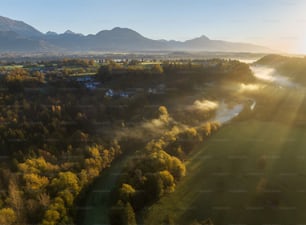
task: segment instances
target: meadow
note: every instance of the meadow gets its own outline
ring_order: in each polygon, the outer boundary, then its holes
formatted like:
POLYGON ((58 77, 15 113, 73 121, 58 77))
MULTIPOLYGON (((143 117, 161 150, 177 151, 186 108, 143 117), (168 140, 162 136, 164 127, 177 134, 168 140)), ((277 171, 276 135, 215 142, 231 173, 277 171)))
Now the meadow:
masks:
POLYGON ((201 221, 209 218, 216 224, 302 224, 306 219, 305 211, 306 185, 306 166, 304 162, 306 155, 305 147, 306 141, 306 130, 275 122, 263 122, 254 120, 242 122, 237 122, 224 127, 216 134, 199 148, 190 158, 187 164, 188 174, 177 187, 175 192, 163 198, 144 213, 145 217, 144 224, 162 224, 163 220, 169 217, 177 224, 190 224, 195 220, 201 221))

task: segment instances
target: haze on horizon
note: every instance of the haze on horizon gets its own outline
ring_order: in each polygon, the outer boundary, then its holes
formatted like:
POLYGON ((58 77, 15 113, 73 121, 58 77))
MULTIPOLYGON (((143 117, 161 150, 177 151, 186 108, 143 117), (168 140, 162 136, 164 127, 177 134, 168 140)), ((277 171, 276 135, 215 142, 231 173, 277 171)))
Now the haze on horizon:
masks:
POLYGON ((207 36, 212 39, 219 39, 236 42, 247 42, 266 46, 270 48, 286 52, 306 54, 306 14, 306 1, 302 0, 238 0, 234 2, 225 0, 195 0, 191 1, 183 0, 171 0, 167 1, 157 0, 114 0, 110 1, 102 0, 67 0, 63 1, 57 0, 0 0, 1 15, 26 22, 42 32, 52 31, 62 33, 69 29, 76 33, 93 34, 101 30, 117 27, 127 27, 133 29, 151 39, 185 40, 203 35, 207 36))

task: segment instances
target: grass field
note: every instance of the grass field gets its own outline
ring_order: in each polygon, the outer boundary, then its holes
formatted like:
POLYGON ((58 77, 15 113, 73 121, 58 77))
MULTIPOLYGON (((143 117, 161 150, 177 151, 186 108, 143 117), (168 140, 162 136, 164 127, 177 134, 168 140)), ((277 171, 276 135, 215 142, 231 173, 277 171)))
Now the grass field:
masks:
POLYGON ((171 217, 176 224, 191 224, 196 218, 199 222, 210 217, 215 225, 232 224, 306 224, 306 145, 306 130, 274 122, 262 122, 253 120, 245 122, 237 122, 224 127, 193 154, 187 164, 188 175, 179 183, 175 192, 163 198, 144 213, 144 224, 149 225, 163 224, 163 220, 167 217, 171 217))
POLYGON ((6 70, 12 70, 18 68, 23 68, 23 65, 14 65, 10 66, 0 66, 0 69, 2 69, 2 68, 6 70))

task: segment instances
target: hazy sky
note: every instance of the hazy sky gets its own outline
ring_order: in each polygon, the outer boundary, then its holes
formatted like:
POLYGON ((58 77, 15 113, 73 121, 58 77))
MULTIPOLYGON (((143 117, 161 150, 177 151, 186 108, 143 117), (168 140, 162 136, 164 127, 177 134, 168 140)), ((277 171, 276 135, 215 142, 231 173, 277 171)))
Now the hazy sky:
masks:
POLYGON ((63 32, 68 29, 77 32, 87 34, 119 26, 133 29, 147 37, 155 39, 167 39, 184 40, 204 35, 212 39, 220 39, 232 41, 249 42, 268 46, 272 48, 286 51, 306 53, 306 0, 0 0, 0 15, 14 19, 21 20, 44 32, 50 31, 63 32))

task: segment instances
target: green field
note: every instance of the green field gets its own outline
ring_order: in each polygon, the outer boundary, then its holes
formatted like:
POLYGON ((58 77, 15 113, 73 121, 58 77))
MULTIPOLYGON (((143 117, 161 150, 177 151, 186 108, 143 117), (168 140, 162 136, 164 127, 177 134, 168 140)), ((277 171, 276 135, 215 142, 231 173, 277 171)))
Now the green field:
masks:
POLYGON ((8 70, 12 70, 18 68, 23 68, 23 65, 13 65, 9 66, 0 66, 0 69, 8 70))
POLYGON ((232 224, 306 224, 306 165, 305 161, 306 155, 306 130, 301 128, 295 128, 291 126, 273 122, 262 122, 253 120, 245 122, 237 122, 224 127, 193 154, 187 163, 187 176, 178 184, 175 192, 163 198, 144 212, 144 224, 149 225, 163 224, 163 220, 169 216, 176 224, 191 224, 196 218, 199 222, 210 217, 215 225, 232 224))

